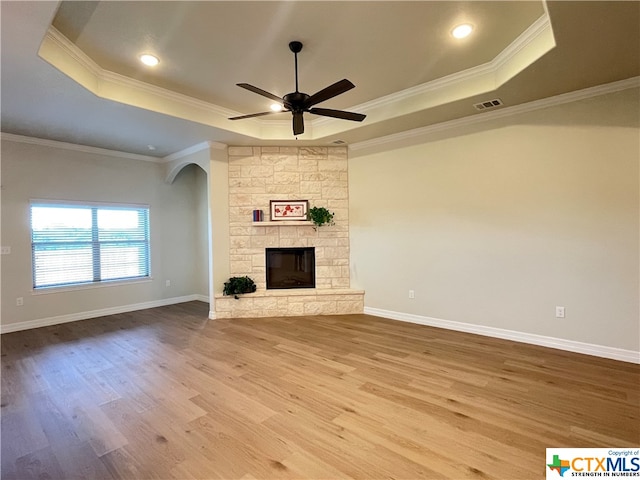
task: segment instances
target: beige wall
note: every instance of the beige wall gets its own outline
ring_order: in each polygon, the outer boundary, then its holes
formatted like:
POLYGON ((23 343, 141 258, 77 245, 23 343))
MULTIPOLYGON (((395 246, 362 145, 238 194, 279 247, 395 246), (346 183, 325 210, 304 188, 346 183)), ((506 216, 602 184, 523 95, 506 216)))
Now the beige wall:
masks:
POLYGON ((193 176, 194 186, 192 193, 195 206, 195 225, 196 229, 192 234, 195 247, 194 256, 193 272, 196 290, 192 292, 203 297, 209 297, 209 240, 209 226, 208 221, 209 215, 208 192, 208 181, 207 174, 202 168, 195 164, 192 164, 185 168, 193 176))
POLYGON ((352 287, 366 290, 365 307, 638 351, 640 347, 639 314, 639 177, 640 143, 638 89, 634 89, 481 124, 472 131, 449 132, 436 140, 380 153, 349 157, 352 287), (566 306, 566 319, 555 319, 555 306, 566 306), (409 289, 415 290, 415 300, 408 299, 409 289))
POLYGON ((12 324, 168 299, 199 293, 206 294, 207 285, 201 285, 203 276, 195 253, 203 250, 198 233, 203 230, 197 226, 203 217, 202 195, 196 191, 207 185, 195 168, 182 171, 171 185, 164 182, 165 170, 161 164, 2 140, 2 246, 11 246, 12 254, 2 256, 2 327, 12 324), (150 205, 152 281, 140 283, 32 295, 29 216, 29 199, 44 199, 145 204, 150 205), (16 307, 16 297, 24 297, 24 306, 16 307), (165 287, 165 280, 171 280, 171 287, 165 287))

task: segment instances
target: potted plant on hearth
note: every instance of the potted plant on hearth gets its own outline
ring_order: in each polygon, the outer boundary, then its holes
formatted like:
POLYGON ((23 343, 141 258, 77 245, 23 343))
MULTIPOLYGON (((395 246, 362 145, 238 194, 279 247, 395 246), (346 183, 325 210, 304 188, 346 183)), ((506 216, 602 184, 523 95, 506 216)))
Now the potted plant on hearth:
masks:
POLYGON ((313 207, 307 211, 307 219, 314 224, 314 230, 321 226, 326 225, 334 225, 335 223, 333 220, 335 214, 324 207, 313 207))
POLYGON ((238 295, 240 294, 251 293, 255 292, 257 287, 252 279, 247 276, 242 277, 231 277, 228 282, 224 283, 223 295, 233 295, 235 299, 239 299, 238 295))

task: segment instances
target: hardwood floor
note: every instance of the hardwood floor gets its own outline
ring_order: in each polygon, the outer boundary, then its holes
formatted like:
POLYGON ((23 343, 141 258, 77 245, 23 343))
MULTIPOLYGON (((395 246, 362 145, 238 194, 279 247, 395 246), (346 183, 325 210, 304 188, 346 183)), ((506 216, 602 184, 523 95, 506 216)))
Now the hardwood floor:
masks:
POLYGON ((2 335, 2 479, 206 479, 477 478, 515 479, 545 478, 545 447, 623 447, 640 445, 640 366, 517 343, 359 315, 254 319, 207 320, 207 304, 194 302, 2 335))

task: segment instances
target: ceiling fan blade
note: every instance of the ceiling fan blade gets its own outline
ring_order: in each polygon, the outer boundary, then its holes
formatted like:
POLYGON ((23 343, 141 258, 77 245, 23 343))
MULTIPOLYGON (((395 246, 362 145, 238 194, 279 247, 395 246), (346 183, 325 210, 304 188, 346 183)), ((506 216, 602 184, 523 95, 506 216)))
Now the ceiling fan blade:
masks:
POLYGON ((295 135, 299 135, 304 133, 304 128, 303 113, 301 112, 293 112, 293 134, 295 135))
POLYGON ((284 102, 282 98, 268 92, 252 85, 245 83, 238 83, 237 86, 271 99, 281 104, 284 102))
POLYGON ((268 112, 264 112, 251 114, 233 117, 229 118, 229 120, 237 120, 251 118, 261 116, 278 113, 282 113, 281 112, 269 111, 268 112))
POLYGON ((334 97, 343 93, 355 87, 353 83, 346 79, 343 79, 325 88, 310 96, 304 103, 304 107, 305 109, 334 97))
POLYGON ((309 113, 318 115, 332 117, 341 119, 362 122, 366 117, 366 115, 357 113, 339 110, 330 109, 322 108, 310 108, 309 113))

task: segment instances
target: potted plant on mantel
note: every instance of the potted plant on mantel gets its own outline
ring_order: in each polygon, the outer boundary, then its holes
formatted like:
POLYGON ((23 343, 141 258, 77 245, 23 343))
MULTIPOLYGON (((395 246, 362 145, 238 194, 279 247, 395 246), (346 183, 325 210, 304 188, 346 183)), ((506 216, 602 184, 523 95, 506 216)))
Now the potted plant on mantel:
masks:
POLYGON ((314 230, 321 226, 326 225, 335 225, 334 219, 334 213, 330 211, 324 207, 313 207, 307 211, 307 219, 314 224, 314 230))
POLYGON ((251 293, 255 292, 257 288, 253 280, 247 276, 242 277, 231 277, 228 282, 224 283, 223 295, 233 295, 235 299, 239 299, 238 295, 240 294, 251 293))

